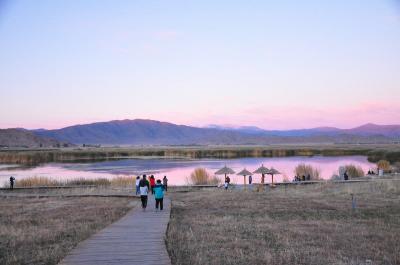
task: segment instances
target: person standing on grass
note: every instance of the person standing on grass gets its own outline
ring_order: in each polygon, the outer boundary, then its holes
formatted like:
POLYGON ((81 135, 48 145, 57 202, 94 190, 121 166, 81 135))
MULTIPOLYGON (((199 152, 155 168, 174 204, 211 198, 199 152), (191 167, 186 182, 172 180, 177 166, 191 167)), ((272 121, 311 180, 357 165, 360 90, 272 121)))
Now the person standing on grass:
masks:
POLYGON ((149 184, 146 178, 146 175, 143 175, 143 177, 139 184, 140 194, 142 206, 143 211, 145 211, 146 207, 147 207, 148 195, 149 188, 149 184))
POLYGON ((151 175, 150 180, 151 193, 154 194, 155 180, 155 179, 154 175, 151 175))
POLYGON ((344 180, 346 180, 346 182, 349 178, 348 174, 347 173, 346 171, 344 174, 344 180))
POLYGON ((135 186, 136 184, 136 195, 139 195, 140 193, 140 185, 139 187, 140 183, 140 180, 141 182, 140 177, 141 176, 137 176, 135 186))
POLYGON ((163 185, 166 192, 167 190, 168 184, 168 180, 166 176, 164 176, 163 181, 163 185))
POLYGON ((10 189, 13 190, 14 186, 15 179, 12 175, 10 178, 10 189))
POLYGON ((164 186, 161 182, 161 180, 157 180, 157 183, 154 188, 155 196, 156 205, 155 206, 157 211, 159 208, 161 212, 163 209, 163 204, 164 190, 164 186))

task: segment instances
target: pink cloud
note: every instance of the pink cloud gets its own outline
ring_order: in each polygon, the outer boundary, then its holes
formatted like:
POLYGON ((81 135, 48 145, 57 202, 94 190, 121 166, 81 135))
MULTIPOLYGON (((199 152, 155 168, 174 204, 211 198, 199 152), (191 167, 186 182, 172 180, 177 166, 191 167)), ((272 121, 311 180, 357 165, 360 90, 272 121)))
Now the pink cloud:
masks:
POLYGON ((153 35, 156 39, 163 40, 171 40, 176 39, 176 37, 180 34, 177 31, 173 30, 165 30, 161 31, 158 31, 153 33, 153 35))
POLYGON ((215 114, 211 113, 190 115, 190 117, 180 115, 175 113, 174 115, 163 115, 167 120, 174 121, 180 121, 181 123, 202 126, 209 124, 232 125, 237 126, 252 125, 268 129, 288 129, 307 128, 323 126, 331 126, 343 128, 350 128, 370 122, 380 124, 400 124, 400 106, 395 104, 380 102, 367 102, 354 106, 342 106, 322 108, 302 106, 296 106, 288 107, 267 105, 262 107, 256 107, 244 109, 229 113, 221 114, 215 114))

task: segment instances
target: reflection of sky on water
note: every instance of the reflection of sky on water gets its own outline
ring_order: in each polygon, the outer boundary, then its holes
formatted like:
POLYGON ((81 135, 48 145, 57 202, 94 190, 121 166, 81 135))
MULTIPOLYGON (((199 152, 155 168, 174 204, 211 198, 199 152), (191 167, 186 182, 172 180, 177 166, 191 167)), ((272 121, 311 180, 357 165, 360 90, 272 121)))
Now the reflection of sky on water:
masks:
MULTIPOLYGON (((362 167, 366 171, 375 166, 368 162, 366 157, 360 156, 334 157, 325 157, 316 156, 312 157, 295 157, 273 158, 252 158, 230 159, 223 159, 219 160, 215 159, 190 160, 172 159, 131 159, 86 163, 68 163, 64 164, 56 163, 50 163, 35 168, 7 170, 0 167, 0 184, 8 180, 10 175, 20 178, 32 176, 46 176, 58 179, 75 178, 95 178, 102 177, 111 178, 117 175, 128 175, 153 174, 160 179, 166 174, 171 184, 186 184, 186 179, 195 168, 200 167, 204 167, 212 174, 217 170, 225 165, 234 169, 237 173, 245 167, 250 171, 255 171, 262 163, 267 167, 273 167, 283 173, 274 177, 275 181, 281 181, 285 175, 291 180, 293 177, 294 168, 301 163, 306 163, 320 169, 322 177, 326 179, 330 178, 332 174, 338 170, 339 166, 351 163, 362 167)), ((233 182, 242 183, 244 177, 240 176, 232 175, 231 178, 233 182)), ((258 183, 260 176, 255 175, 253 179, 258 183)))

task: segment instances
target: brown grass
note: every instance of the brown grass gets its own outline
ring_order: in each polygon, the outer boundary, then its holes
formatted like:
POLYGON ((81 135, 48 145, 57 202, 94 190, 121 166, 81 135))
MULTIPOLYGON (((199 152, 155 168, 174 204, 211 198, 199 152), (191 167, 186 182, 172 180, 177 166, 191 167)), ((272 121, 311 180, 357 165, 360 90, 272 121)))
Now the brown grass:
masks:
POLYGON ((385 171, 389 171, 391 170, 391 166, 389 162, 385 160, 381 160, 377 162, 377 165, 378 169, 381 169, 385 171))
POLYGON ((216 185, 220 183, 220 181, 216 176, 212 176, 208 173, 206 169, 202 168, 197 168, 191 173, 189 182, 192 184, 197 185, 216 185))
POLYGON ((320 170, 311 166, 311 165, 304 164, 300 164, 295 168, 294 172, 296 175, 301 177, 310 175, 312 181, 313 180, 319 180, 320 178, 320 170))
POLYGON ((357 178, 365 176, 365 174, 363 170, 360 166, 358 166, 351 164, 347 164, 349 165, 345 165, 344 168, 350 178, 357 178))
MULTIPOLYGON (((22 179, 17 179, 16 184, 15 182, 15 187, 43 187, 66 186, 72 186, 89 185, 106 186, 110 186, 110 185, 118 187, 134 187, 136 178, 132 177, 119 176, 111 179, 101 178, 96 178, 92 179, 88 178, 83 178, 60 180, 56 179, 47 177, 33 176, 35 177, 30 177, 22 179)), ((4 187, 8 187, 9 183, 5 183, 4 187)))
POLYGON ((173 264, 272 264, 276 265, 285 264, 369 264, 400 264, 400 181, 380 181, 372 183, 329 184, 286 187, 279 187, 262 192, 254 192, 213 190, 173 194, 173 203, 170 223, 167 235, 168 248, 173 264), (350 194, 355 194, 357 207, 355 211, 352 210, 350 194))
POLYGON ((119 198, 52 198, 38 199, 8 198, 0 200, 0 264, 56 264, 80 241, 84 240, 92 234, 123 216, 129 209, 128 203, 131 199, 119 198))

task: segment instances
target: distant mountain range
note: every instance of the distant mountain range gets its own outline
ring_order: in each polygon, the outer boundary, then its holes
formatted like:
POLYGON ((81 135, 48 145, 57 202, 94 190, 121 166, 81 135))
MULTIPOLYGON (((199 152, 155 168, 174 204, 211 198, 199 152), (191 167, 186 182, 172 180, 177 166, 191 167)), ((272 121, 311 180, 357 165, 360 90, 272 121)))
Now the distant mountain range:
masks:
POLYGON ((151 120, 136 119, 134 120, 118 120, 71 126, 55 130, 48 130, 42 129, 29 131, 22 129, 12 129, 0 130, 0 145, 7 146, 43 146, 58 146, 66 143, 79 144, 126 145, 254 145, 300 143, 298 144, 315 143, 389 143, 398 142, 400 138, 400 125, 382 125, 368 124, 351 129, 342 129, 331 127, 321 127, 309 129, 287 130, 266 130, 252 126, 247 126, 235 128, 213 125, 203 128, 181 125, 151 120))
POLYGON ((364 125, 350 129, 341 129, 333 127, 319 127, 308 129, 281 130, 265 130, 254 126, 232 127, 228 127, 213 125, 208 126, 208 128, 213 128, 223 130, 232 130, 246 133, 263 135, 280 136, 303 136, 326 135, 340 135, 342 134, 364 136, 375 136, 396 137, 400 137, 400 125, 378 125, 371 123, 369 123, 364 125))

